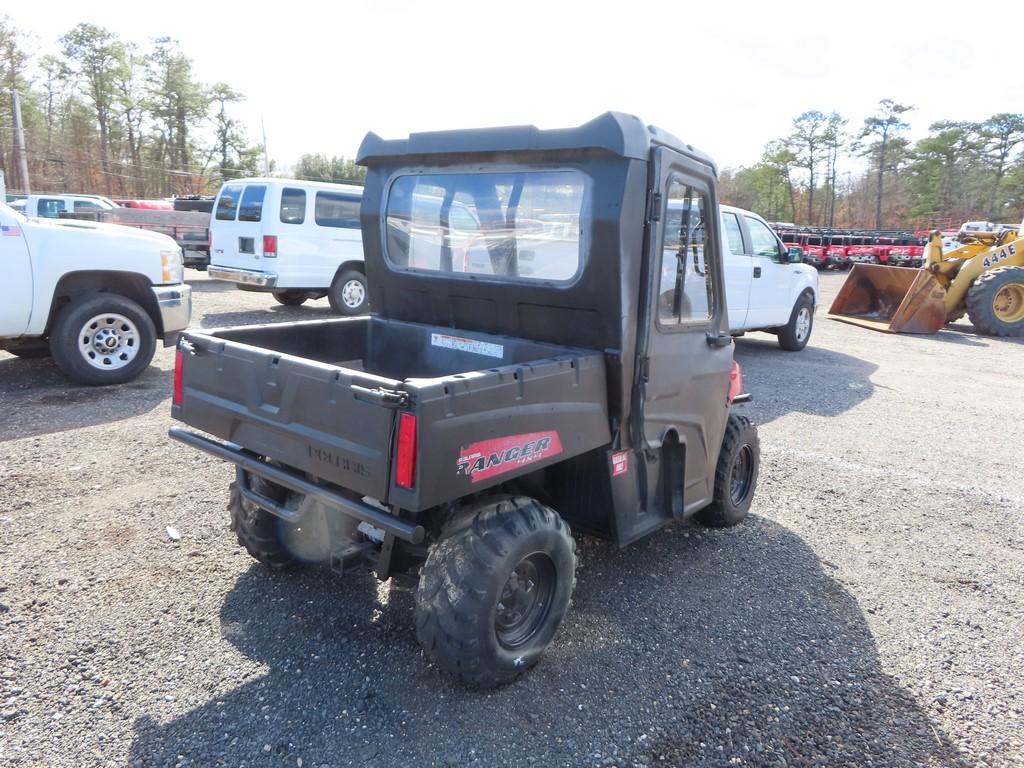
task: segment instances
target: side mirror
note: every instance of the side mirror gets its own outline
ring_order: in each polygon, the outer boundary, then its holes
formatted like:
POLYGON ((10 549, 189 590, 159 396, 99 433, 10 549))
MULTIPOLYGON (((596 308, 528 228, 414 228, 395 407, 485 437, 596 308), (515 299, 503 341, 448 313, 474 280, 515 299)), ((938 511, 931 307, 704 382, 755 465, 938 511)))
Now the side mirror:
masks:
POLYGON ((801 263, 803 260, 803 249, 799 246, 790 246, 787 250, 787 259, 788 263, 801 263))

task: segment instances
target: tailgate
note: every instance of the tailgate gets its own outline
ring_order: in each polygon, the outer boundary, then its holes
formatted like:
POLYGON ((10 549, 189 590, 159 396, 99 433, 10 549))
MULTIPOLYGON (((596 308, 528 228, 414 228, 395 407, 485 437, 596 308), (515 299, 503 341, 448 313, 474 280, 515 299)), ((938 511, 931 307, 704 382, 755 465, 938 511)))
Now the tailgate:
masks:
POLYGON ((306 472, 360 494, 383 500, 387 495, 393 409, 372 399, 372 391, 397 386, 396 381, 200 334, 184 334, 181 404, 173 407, 171 415, 196 428, 278 462, 306 472))

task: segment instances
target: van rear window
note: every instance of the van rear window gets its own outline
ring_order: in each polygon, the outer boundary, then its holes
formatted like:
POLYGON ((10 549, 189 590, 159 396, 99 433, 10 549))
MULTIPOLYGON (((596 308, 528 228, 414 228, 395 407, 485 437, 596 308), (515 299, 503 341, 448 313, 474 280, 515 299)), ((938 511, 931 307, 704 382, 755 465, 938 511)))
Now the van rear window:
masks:
POLYGON ((280 210, 280 220, 282 223, 297 224, 304 224, 306 201, 306 192, 302 189, 285 187, 282 191, 280 210))
POLYGON ((238 215, 238 220, 248 222, 257 222, 261 221, 263 203, 266 191, 266 187, 262 185, 248 185, 243 193, 238 215))
POLYGON ((320 191, 315 194, 315 221, 319 226, 360 229, 359 214, 361 201, 359 197, 337 193, 320 191))
POLYGON ((243 188, 239 185, 228 185, 223 188, 217 206, 215 216, 216 220, 231 221, 235 220, 243 188))

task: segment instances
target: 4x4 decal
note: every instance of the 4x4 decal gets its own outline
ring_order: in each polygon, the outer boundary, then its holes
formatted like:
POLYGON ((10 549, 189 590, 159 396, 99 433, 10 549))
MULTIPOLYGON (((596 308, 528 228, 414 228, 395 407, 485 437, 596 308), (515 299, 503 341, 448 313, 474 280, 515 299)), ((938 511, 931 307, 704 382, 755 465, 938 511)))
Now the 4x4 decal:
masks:
POLYGON ((457 477, 469 477, 475 483, 561 453, 562 447, 557 430, 514 435, 477 442, 462 448, 457 461, 457 477))

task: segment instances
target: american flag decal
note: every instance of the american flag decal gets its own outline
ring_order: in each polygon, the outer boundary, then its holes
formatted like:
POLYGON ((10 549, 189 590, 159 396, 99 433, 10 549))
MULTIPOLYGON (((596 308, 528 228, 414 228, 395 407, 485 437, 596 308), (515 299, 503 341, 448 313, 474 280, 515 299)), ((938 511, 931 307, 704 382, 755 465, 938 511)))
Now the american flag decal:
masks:
POLYGON ((17 226, 0 225, 0 236, 7 237, 21 237, 21 229, 17 226))

